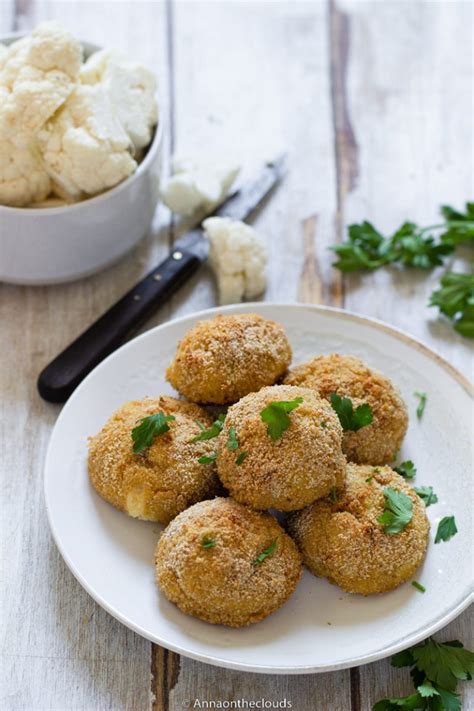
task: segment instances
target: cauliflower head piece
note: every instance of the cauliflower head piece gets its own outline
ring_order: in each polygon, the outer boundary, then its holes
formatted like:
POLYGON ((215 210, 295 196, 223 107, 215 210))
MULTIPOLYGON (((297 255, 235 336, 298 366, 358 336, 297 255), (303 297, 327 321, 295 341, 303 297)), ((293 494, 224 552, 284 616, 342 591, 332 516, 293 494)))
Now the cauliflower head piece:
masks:
POLYGON ((130 140, 117 116, 107 91, 99 85, 79 85, 67 100, 62 108, 49 120, 38 134, 38 142, 47 171, 54 182, 55 192, 66 199, 73 200, 85 195, 94 195, 114 186, 126 178, 136 169, 137 165, 130 152, 131 146, 130 140))
POLYGON ((0 108, 0 133, 21 147, 26 147, 41 127, 62 105, 73 90, 82 61, 82 49, 80 43, 67 31, 54 22, 39 25, 30 35, 12 44, 1 60, 0 83, 3 93, 0 108))
POLYGON ((19 148, 7 139, 0 138, 0 204, 22 207, 44 200, 49 195, 51 188, 51 181, 42 163, 41 158, 34 150, 29 148, 19 148))
POLYGON ((136 63, 127 61, 121 58, 119 54, 111 50, 104 49, 91 55, 82 67, 80 73, 80 81, 84 84, 100 84, 107 91, 121 123, 123 127, 129 136, 136 151, 142 149, 150 143, 153 129, 157 122, 158 117, 156 97, 156 83, 153 74, 144 67, 136 63))
POLYGON ((208 238, 210 247, 209 256, 209 263, 216 277, 219 291, 219 301, 221 305, 239 302, 244 299, 252 299, 262 294, 266 287, 266 272, 267 254, 255 230, 244 222, 227 218, 211 217, 203 221, 203 227, 208 238))
POLYGON ((176 157, 173 161, 173 174, 166 183, 162 191, 162 200, 173 212, 184 215, 190 215, 199 209, 209 211, 224 199, 240 170, 240 166, 229 162, 223 163, 218 160, 201 160, 188 157, 176 157))

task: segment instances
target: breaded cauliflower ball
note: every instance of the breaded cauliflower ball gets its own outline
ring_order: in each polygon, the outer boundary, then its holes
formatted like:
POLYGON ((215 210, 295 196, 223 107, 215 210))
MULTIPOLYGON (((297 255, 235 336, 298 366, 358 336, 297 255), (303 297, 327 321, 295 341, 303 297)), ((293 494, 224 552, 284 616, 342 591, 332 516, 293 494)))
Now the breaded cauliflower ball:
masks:
POLYGON ((196 419, 208 427, 213 419, 199 406, 164 396, 129 402, 120 407, 107 422, 99 433, 89 440, 88 470, 91 483, 99 495, 118 509, 133 517, 167 524, 172 518, 192 504, 215 495, 220 487, 213 462, 204 465, 198 462, 199 457, 212 454, 215 447, 212 441, 190 442, 201 431, 196 419), (173 416, 176 420, 168 422, 169 430, 155 437, 151 446, 136 455, 133 451, 132 431, 143 418, 162 412, 167 416, 173 416))
POLYGON ((365 595, 390 591, 406 581, 413 575, 423 560, 428 543, 429 523, 423 502, 403 478, 387 466, 379 468, 366 465, 348 464, 345 487, 336 500, 328 498, 316 502, 304 510, 292 515, 287 522, 289 532, 301 550, 304 562, 314 575, 327 578, 347 592, 365 595), (377 521, 384 511, 384 487, 389 487, 408 495, 413 503, 413 515, 411 521, 398 533, 386 533, 382 524, 377 521))
POLYGON ((349 460, 361 464, 385 464, 393 461, 401 445, 408 426, 408 415, 404 401, 389 379, 369 367, 357 357, 337 354, 332 355, 316 357, 307 362, 292 368, 283 381, 287 384, 312 388, 322 397, 328 400, 333 392, 351 398, 354 408, 363 403, 368 403, 372 410, 373 422, 357 431, 344 431, 343 450, 349 460))
POLYGON ((291 511, 303 508, 317 499, 326 496, 333 488, 342 486, 346 461, 341 449, 342 429, 338 419, 331 406, 309 389, 287 386, 270 386, 248 395, 229 409, 219 439, 218 474, 224 485, 236 500, 258 510, 272 508, 284 511, 291 511), (275 441, 270 435, 267 422, 262 420, 261 412, 273 403, 293 401, 297 398, 302 398, 302 402, 288 414, 289 425, 275 441), (229 449, 235 446, 236 439, 239 448, 229 449))
POLYGON ((267 385, 273 384, 283 376, 291 360, 292 352, 282 326, 273 321, 265 319, 256 314, 220 315, 212 319, 197 322, 186 334, 178 345, 174 360, 167 370, 167 379, 179 392, 192 401, 203 403, 222 404, 235 402, 245 395, 267 385))
POLYGON ((211 623, 237 627, 245 626, 262 620, 285 603, 296 587, 302 574, 301 557, 295 544, 271 515, 253 511, 228 498, 217 498, 196 504, 175 518, 162 534, 156 549, 156 578, 158 586, 169 600, 177 605, 183 612, 211 623))

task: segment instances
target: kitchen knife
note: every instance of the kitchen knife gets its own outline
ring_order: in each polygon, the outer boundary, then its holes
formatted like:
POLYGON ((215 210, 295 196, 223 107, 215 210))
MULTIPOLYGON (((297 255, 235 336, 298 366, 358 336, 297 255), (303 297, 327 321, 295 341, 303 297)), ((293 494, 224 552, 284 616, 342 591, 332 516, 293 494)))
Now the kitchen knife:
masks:
MULTIPOLYGON (((40 373, 37 384, 39 393, 43 399, 52 402, 64 402, 89 372, 129 336, 182 285, 193 275, 208 256, 208 243, 202 229, 198 227, 187 233, 176 241, 170 254, 164 261, 152 270, 63 351, 40 373)), ((285 157, 281 156, 276 160, 266 164, 257 178, 246 184, 228 199, 214 212, 215 216, 241 220, 247 218, 262 202, 285 173, 285 157)))

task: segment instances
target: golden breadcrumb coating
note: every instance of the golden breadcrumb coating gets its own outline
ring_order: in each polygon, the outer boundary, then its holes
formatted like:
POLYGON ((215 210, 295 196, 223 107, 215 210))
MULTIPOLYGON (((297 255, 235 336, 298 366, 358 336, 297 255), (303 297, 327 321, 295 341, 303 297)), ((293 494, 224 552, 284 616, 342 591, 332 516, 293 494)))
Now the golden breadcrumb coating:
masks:
POLYGON ((365 595, 389 591, 406 581, 413 575, 423 560, 428 543, 429 523, 422 500, 400 475, 387 466, 378 468, 366 465, 347 464, 346 486, 335 501, 328 498, 316 502, 304 510, 294 514, 287 521, 288 530, 301 550, 304 562, 314 575, 327 578, 347 592, 365 595), (409 496, 413 502, 413 517, 406 527, 396 534, 385 533, 382 525, 377 520, 384 510, 384 498, 383 491, 385 487, 391 487, 409 496))
POLYGON ((356 432, 344 431, 343 450, 349 460, 361 464, 385 464, 393 461, 406 433, 408 422, 408 416, 405 404, 390 380, 378 372, 371 369, 357 357, 335 354, 316 357, 307 362, 292 368, 283 381, 288 384, 312 388, 318 392, 321 397, 330 400, 331 393, 335 392, 340 396, 350 397, 355 408, 362 403, 369 403, 373 414, 373 422, 356 432))
POLYGON ((342 429, 338 419, 331 406, 309 389, 278 385, 266 387, 255 393, 251 393, 229 408, 219 439, 218 473, 222 482, 236 500, 258 510, 272 508, 287 511, 299 509, 328 494, 333 487, 342 486, 346 461, 341 449, 342 429), (302 396, 303 402, 289 414, 290 427, 274 442, 267 431, 267 425, 261 418, 261 411, 273 402, 293 400, 302 396), (237 450, 231 451, 226 446, 231 426, 235 429, 239 445, 237 450), (241 464, 237 463, 238 455, 244 452, 246 456, 241 464))
POLYGON ((196 504, 175 518, 165 530, 158 543, 155 556, 157 584, 168 599, 176 604, 183 612, 211 623, 237 627, 245 626, 262 620, 281 606, 293 592, 302 574, 301 557, 295 544, 271 515, 253 511, 228 498, 217 498, 196 504), (275 544, 274 551, 259 564, 255 564, 257 557, 275 544), (214 547, 204 548, 203 542, 215 541, 214 547))
POLYGON ((199 406, 164 396, 126 403, 113 414, 99 433, 89 440, 88 470, 91 482, 97 493, 114 506, 133 517, 165 523, 192 504, 215 495, 220 489, 214 463, 201 465, 197 458, 213 453, 216 444, 212 440, 195 443, 189 441, 201 431, 196 419, 208 427, 213 419, 199 406), (161 411, 166 415, 173 415, 175 420, 168 423, 170 430, 156 437, 149 448, 138 454, 133 453, 132 430, 143 418, 161 411))
POLYGON ((220 315, 210 320, 199 321, 189 330, 178 345, 175 359, 167 369, 166 378, 179 392, 192 401, 211 404, 223 404, 235 402, 248 393, 274 383, 284 374, 291 360, 292 352, 282 326, 273 321, 267 320, 256 314, 241 314, 228 316, 220 315))

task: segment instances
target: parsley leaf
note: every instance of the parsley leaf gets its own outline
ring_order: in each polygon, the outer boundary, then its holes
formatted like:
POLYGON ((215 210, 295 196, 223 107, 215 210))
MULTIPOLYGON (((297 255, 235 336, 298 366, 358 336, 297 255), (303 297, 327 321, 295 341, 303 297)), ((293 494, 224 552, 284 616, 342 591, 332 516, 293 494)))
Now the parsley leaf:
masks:
POLYGON ((427 399, 427 394, 423 392, 415 391, 414 394, 418 399, 419 397, 419 403, 416 410, 417 418, 420 419, 422 418, 426 405, 427 399))
POLYGON ((455 330, 465 337, 474 338, 474 274, 469 274, 449 271, 442 277, 440 288, 432 292, 430 299, 429 306, 437 306, 441 312, 450 319, 455 330))
POLYGON ((464 649, 462 644, 458 641, 439 643, 430 638, 421 644, 392 656, 391 664, 395 667, 401 667, 408 666, 412 667, 410 672, 413 682, 417 689, 417 693, 397 699, 383 699, 374 705, 373 711, 396 711, 400 709, 426 709, 430 711, 460 711, 461 707, 460 695, 455 693, 458 681, 471 679, 474 673, 474 653, 464 649))
POLYGON ((413 487, 418 496, 422 499, 426 507, 428 507, 438 502, 438 497, 434 492, 432 486, 423 486, 419 487, 413 487))
POLYGON ((468 202, 464 213, 446 205, 442 206, 441 211, 444 221, 438 224, 422 227, 412 222, 406 221, 391 235, 385 236, 368 221, 348 226, 348 240, 342 244, 330 247, 337 256, 337 261, 332 265, 345 273, 364 269, 373 270, 390 263, 397 263, 403 266, 426 269, 442 264, 445 257, 453 252, 457 245, 474 238, 474 203, 468 202))
POLYGON ((439 643, 429 638, 422 644, 411 650, 417 668, 424 673, 429 680, 437 686, 448 691, 455 691, 458 680, 469 680, 474 674, 474 653, 464 649, 463 645, 458 641, 439 643))
POLYGON ((151 446, 156 437, 165 433, 170 429, 167 423, 175 420, 174 415, 167 416, 161 411, 157 413, 143 418, 137 426, 132 429, 131 435, 133 443, 133 451, 136 455, 151 446))
POLYGON ((235 427, 231 426, 229 429, 227 442, 226 446, 228 450, 233 451, 237 450, 239 446, 239 442, 236 433, 235 427))
POLYGON ((452 516, 443 517, 440 522, 439 522, 435 539, 435 543, 438 543, 442 541, 447 541, 451 538, 458 532, 455 521, 455 517, 451 515, 452 516))
POLYGON ((298 397, 291 401, 282 401, 272 402, 260 412, 261 420, 267 424, 267 431, 273 441, 279 440, 283 433, 290 425, 290 419, 287 415, 303 402, 303 397, 298 397))
POLYGON ((248 453, 244 451, 239 454, 236 459, 236 464, 240 466, 248 455, 248 453))
POLYGON ((198 463, 203 464, 208 464, 213 462, 217 459, 218 455, 215 451, 209 455, 204 455, 198 458, 198 463))
POLYGON ((370 405, 366 403, 359 405, 354 411, 351 399, 347 397, 341 397, 334 392, 330 396, 331 404, 337 415, 342 426, 345 431, 356 431, 370 424, 373 420, 373 414, 370 405))
POLYGON ((201 441, 205 441, 217 437, 222 429, 226 415, 221 413, 213 423, 210 428, 206 429, 202 423, 197 420, 196 421, 201 430, 201 433, 195 437, 189 442, 194 443, 201 441))
POLYGON ((384 699, 376 703, 373 707, 373 711, 397 711, 400 709, 404 709, 408 711, 413 711, 416 709, 422 709, 426 707, 421 696, 418 693, 407 696, 396 699, 384 699))
POLYGON ((257 566, 261 564, 267 557, 273 554, 276 549, 277 545, 276 538, 269 546, 269 547, 262 551, 253 561, 253 565, 257 566))
POLYGON ((201 544, 203 548, 208 549, 212 548, 217 545, 217 541, 216 540, 208 537, 204 537, 202 540, 201 544))
POLYGON ((414 464, 411 460, 407 460, 403 462, 397 467, 394 467, 394 471, 401 475, 406 479, 412 479, 415 477, 417 470, 414 464))
POLYGON ((411 520, 413 515, 413 503, 410 497, 405 494, 390 487, 384 487, 385 507, 382 515, 376 520, 383 525, 383 529, 385 533, 392 534, 398 533, 406 527, 411 520))
POLYGON ((411 583, 411 585, 419 591, 423 593, 427 590, 426 589, 422 584, 415 580, 414 579, 411 583))

